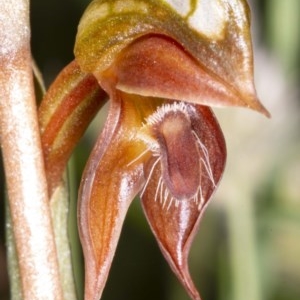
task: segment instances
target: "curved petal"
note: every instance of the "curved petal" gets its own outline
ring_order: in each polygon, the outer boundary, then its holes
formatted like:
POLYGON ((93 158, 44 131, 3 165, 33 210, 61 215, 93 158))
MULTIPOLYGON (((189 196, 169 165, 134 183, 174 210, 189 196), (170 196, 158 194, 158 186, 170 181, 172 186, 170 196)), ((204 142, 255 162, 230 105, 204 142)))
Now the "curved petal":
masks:
POLYGON ((95 77, 91 74, 82 73, 76 61, 72 61, 69 65, 64 68, 50 87, 43 99, 39 108, 38 115, 41 133, 41 139, 45 162, 46 171, 49 193, 51 195, 62 180, 62 176, 69 158, 74 148, 95 115, 106 102, 107 96, 100 87, 95 77))
POLYGON ((85 261, 85 300, 92 300, 99 299, 104 288, 118 241, 124 219, 129 205, 144 183, 142 162, 149 158, 145 144, 135 138, 136 131, 141 127, 145 114, 151 113, 155 109, 155 105, 146 103, 141 109, 138 104, 139 97, 122 94, 115 92, 112 99, 109 114, 104 129, 93 150, 83 175, 80 190, 78 212, 80 236, 83 248, 85 261))
POLYGON ((185 200, 181 200, 173 199, 170 193, 164 185, 164 178, 162 178, 161 166, 159 163, 155 164, 158 158, 154 158, 147 166, 144 173, 148 175, 147 186, 142 196, 142 204, 149 223, 163 253, 171 267, 193 300, 199 300, 200 297, 193 283, 189 273, 187 260, 192 241, 197 231, 201 217, 208 202, 216 188, 224 169, 226 157, 226 152, 224 138, 217 122, 213 114, 209 108, 200 105, 196 106, 197 113, 191 116, 191 127, 197 137, 199 144, 199 158, 201 162, 201 179, 199 183, 199 195, 193 199, 185 200))

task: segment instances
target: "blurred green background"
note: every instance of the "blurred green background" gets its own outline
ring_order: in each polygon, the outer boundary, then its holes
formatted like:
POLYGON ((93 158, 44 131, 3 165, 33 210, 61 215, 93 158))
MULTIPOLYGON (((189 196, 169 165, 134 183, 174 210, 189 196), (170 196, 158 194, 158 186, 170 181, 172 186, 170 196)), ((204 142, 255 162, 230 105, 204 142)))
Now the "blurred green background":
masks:
MULTIPOLYGON (((252 25, 255 53, 255 74, 258 96, 272 114, 272 119, 267 119, 255 113, 242 109, 216 109, 227 142, 228 152, 227 167, 219 189, 206 212, 190 255, 190 270, 204 300, 300 300, 300 119, 299 114, 300 42, 300 0, 253 0, 249 2, 252 9, 252 25)), ((102 300, 126 299, 127 300, 147 299, 168 300, 185 300, 189 299, 169 269, 161 254, 144 218, 137 199, 129 211, 107 285, 102 300)), ((78 22, 89 0, 31 0, 32 46, 33 54, 48 86, 62 68, 73 59, 73 46, 78 22)), ((104 118, 100 116, 83 139, 73 157, 70 172, 73 186, 78 185, 81 172, 97 131, 104 118)), ((4 228, 4 179, 2 170, 0 174, 1 210, 0 281, 0 300, 9 300, 5 267, 4 228)), ((72 207, 75 207, 76 197, 75 189, 72 194, 72 207)), ((77 252, 76 259, 78 265, 83 264, 77 252)), ((83 277, 76 267, 78 281, 83 277)), ((75 217, 74 210, 70 217, 75 217)))

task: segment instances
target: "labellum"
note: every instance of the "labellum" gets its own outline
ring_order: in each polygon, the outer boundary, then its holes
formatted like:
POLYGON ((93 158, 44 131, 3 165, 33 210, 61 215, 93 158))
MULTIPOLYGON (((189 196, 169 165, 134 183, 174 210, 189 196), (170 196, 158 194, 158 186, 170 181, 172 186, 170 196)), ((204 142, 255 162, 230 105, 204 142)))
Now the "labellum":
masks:
POLYGON ((207 175, 211 175, 211 171, 207 154, 207 150, 200 140, 192 125, 191 118, 198 118, 195 108, 188 104, 175 102, 174 104, 165 105, 161 107, 152 115, 148 118, 145 128, 148 128, 150 135, 153 135, 153 139, 148 143, 152 150, 154 156, 158 157, 153 165, 153 169, 159 161, 162 175, 161 176, 160 184, 157 188, 157 193, 160 188, 163 194, 166 194, 176 201, 187 201, 192 199, 196 202, 202 199, 202 195, 198 195, 201 190, 201 171, 202 173, 201 163, 205 163, 208 173, 207 175), (205 155, 200 155, 202 147, 205 155), (163 186, 164 184, 167 192, 163 192, 163 186))
MULTIPOLYGON (((210 106, 237 106, 250 108, 269 116, 267 111, 256 97, 253 81, 252 50, 250 35, 249 9, 245 0, 164 1, 160 0, 96 0, 89 5, 79 24, 75 47, 75 68, 83 79, 90 76, 95 79, 89 89, 96 92, 90 99, 91 103, 98 99, 97 110, 101 106, 106 93, 110 101, 109 111, 105 125, 96 143, 88 161, 82 178, 79 196, 78 217, 80 236, 85 258, 85 300, 95 300, 101 297, 109 272, 127 209, 135 196, 139 195, 149 224, 168 263, 192 299, 199 300, 200 296, 189 275, 187 260, 189 251, 207 203, 216 189, 224 170, 226 155, 224 138, 210 106), (99 86, 94 86, 95 80, 99 86)), ((62 166, 79 137, 68 141, 68 134, 64 134, 68 145, 62 166)), ((49 99, 43 104, 43 110, 53 116, 62 114, 57 110, 52 111, 49 99)), ((56 129, 60 134, 67 133, 77 124, 69 113, 71 127, 56 129)), ((80 115, 88 115, 90 120, 93 115, 84 105, 80 115)), ((50 144, 44 138, 48 150, 52 149, 50 144)), ((86 123, 80 129, 80 133, 86 128, 86 123)), ((68 106, 70 111, 75 110, 73 106, 68 106)))
POLYGON ((181 110, 164 113, 161 122, 155 125, 153 129, 160 151, 161 169, 163 181, 171 195, 177 200, 189 200, 197 194, 200 185, 200 176, 201 170, 200 166, 199 151, 197 145, 196 137, 194 136, 189 117, 184 113, 184 109, 181 110))

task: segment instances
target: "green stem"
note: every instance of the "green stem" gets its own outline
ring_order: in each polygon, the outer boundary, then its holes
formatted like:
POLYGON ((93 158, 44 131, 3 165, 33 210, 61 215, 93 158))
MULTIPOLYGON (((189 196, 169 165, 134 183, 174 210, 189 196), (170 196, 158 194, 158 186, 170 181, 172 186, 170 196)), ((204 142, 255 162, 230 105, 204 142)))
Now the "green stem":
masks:
POLYGON ((248 192, 240 186, 230 193, 230 199, 226 199, 226 209, 228 224, 229 240, 229 244, 233 290, 232 300, 262 300, 260 282, 258 268, 258 257, 256 245, 255 223, 254 208, 254 201, 249 192, 248 192))
POLYGON ((13 234, 11 215, 8 203, 6 200, 6 208, 5 206, 6 214, 6 238, 7 256, 8 272, 10 284, 10 299, 13 300, 22 300, 22 290, 21 283, 20 272, 18 264, 18 260, 17 256, 16 247, 13 234))
POLYGON ((287 0, 283 1, 266 1, 267 6, 266 10, 267 14, 267 24, 268 36, 270 40, 272 46, 279 57, 284 66, 285 70, 288 71, 288 74, 297 75, 299 59, 300 43, 299 35, 300 17, 299 19, 300 1, 298 0, 287 0))
POLYGON ((63 289, 64 299, 67 300, 77 300, 72 264, 70 244, 68 234, 68 222, 69 200, 68 185, 64 179, 56 189, 51 198, 50 204, 51 208, 53 225, 58 256, 61 281, 63 289))

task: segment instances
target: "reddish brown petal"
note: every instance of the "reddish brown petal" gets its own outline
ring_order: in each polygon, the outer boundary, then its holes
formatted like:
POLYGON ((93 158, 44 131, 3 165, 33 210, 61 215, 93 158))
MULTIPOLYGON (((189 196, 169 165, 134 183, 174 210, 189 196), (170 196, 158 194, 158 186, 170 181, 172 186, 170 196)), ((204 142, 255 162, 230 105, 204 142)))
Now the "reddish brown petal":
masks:
POLYGON ((52 193, 61 180, 62 175, 72 151, 93 118, 106 101, 107 96, 101 88, 93 75, 84 73, 80 69, 77 63, 73 61, 60 73, 47 92, 41 103, 39 110, 39 120, 41 131, 41 136, 47 175, 49 193, 52 193))
POLYGON ((80 234, 81 242, 83 247, 85 260, 85 300, 92 300, 99 299, 104 288, 118 241, 124 219, 129 205, 144 183, 143 169, 142 164, 144 160, 148 160, 150 155, 145 152, 146 148, 145 144, 135 138, 136 131, 141 127, 144 116, 156 109, 148 100, 143 107, 139 107, 140 98, 132 95, 114 95, 107 120, 101 136, 95 146, 87 165, 82 179, 80 193, 80 201, 78 211, 80 234))
MULTIPOLYGON (((202 63, 198 61, 186 52, 183 47, 170 38, 152 35, 141 38, 136 41, 126 48, 120 56, 115 64, 115 71, 118 77, 117 88, 125 92, 148 96, 161 97, 180 100, 211 106, 239 106, 248 107, 268 115, 269 114, 256 97, 254 87, 251 92, 245 83, 241 88, 234 83, 226 81, 219 75, 206 68, 202 63)), ((234 73, 236 69, 232 69, 231 72, 234 73)))
MULTIPOLYGON (((144 173, 151 176, 146 189, 142 196, 142 202, 145 213, 162 251, 171 267, 193 300, 199 300, 200 297, 190 277, 187 260, 192 241, 197 231, 202 214, 218 183, 223 172, 226 158, 226 152, 225 145, 222 133, 216 120, 210 109, 203 106, 197 106, 197 115, 191 116, 192 127, 199 139, 205 147, 209 156, 209 165, 213 174, 214 183, 210 179, 203 163, 201 165, 201 179, 199 183, 201 186, 201 194, 204 201, 201 206, 193 200, 180 200, 172 199, 170 193, 166 195, 162 175, 160 163, 155 166, 155 157, 148 165, 144 173)), ((204 151, 199 149, 201 156, 206 161, 204 151)))

